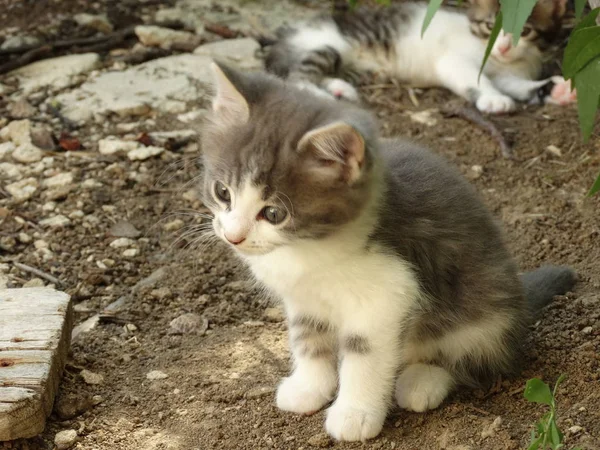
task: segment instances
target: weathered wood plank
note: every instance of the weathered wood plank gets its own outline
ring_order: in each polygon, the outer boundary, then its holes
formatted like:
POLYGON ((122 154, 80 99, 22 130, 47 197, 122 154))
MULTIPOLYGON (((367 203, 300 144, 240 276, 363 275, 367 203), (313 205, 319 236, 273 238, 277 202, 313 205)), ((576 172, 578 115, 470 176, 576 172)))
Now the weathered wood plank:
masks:
POLYGON ((38 288, 0 290, 0 441, 31 437, 37 435, 44 429, 46 417, 50 414, 66 359, 69 345, 72 325, 72 312, 70 297, 66 294, 52 289, 38 288))

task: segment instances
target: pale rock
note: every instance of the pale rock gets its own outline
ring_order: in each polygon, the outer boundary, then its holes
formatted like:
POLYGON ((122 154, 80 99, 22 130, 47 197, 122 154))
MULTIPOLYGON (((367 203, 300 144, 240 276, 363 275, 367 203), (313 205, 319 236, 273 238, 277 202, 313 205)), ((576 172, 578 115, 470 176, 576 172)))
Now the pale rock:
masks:
POLYGON ((127 123, 119 123, 116 125, 116 129, 121 132, 126 133, 128 133, 135 130, 141 126, 141 123, 137 122, 129 122, 127 123))
POLYGON ((31 117, 37 112, 36 108, 35 108, 24 99, 22 99, 10 105, 10 115, 14 118, 19 119, 23 119, 31 117))
POLYGON ((180 229, 184 226, 184 221, 180 219, 175 219, 175 220, 168 222, 163 225, 163 230, 167 231, 168 232, 176 231, 180 229))
POLYGON ((587 326, 581 330, 583 334, 588 334, 588 335, 592 333, 593 331, 593 327, 591 326, 587 326))
POLYGON ((45 249, 49 248, 49 243, 43 240, 37 240, 34 242, 34 246, 36 250, 45 249))
POLYGON ((6 191, 18 202, 22 202, 30 199, 37 190, 39 185, 35 178, 27 178, 5 186, 6 191))
POLYGON ((131 248, 133 249, 127 249, 122 252, 122 256, 127 258, 131 258, 136 256, 140 253, 139 249, 135 248, 131 248))
POLYGON ((578 425, 574 425, 569 428, 569 432, 572 434, 576 434, 580 433, 583 429, 584 428, 578 425))
POLYGON ((238 39, 228 39, 214 42, 202 45, 194 50, 194 54, 199 55, 207 56, 213 59, 218 58, 227 62, 227 60, 235 63, 237 67, 244 69, 258 69, 262 68, 262 62, 255 56, 260 47, 257 41, 251 38, 240 38, 238 39))
POLYGON ((32 46, 39 44, 39 39, 33 36, 11 36, 4 41, 0 47, 0 50, 9 50, 16 49, 21 47, 32 46))
POLYGON ((81 186, 84 189, 93 189, 98 188, 103 186, 103 184, 95 179, 91 178, 84 180, 81 186))
POLYGON ((56 446, 57 450, 65 450, 70 449, 76 442, 78 437, 77 430, 65 430, 60 432, 55 435, 54 443, 56 446))
POLYGON ((14 151, 16 147, 14 143, 9 141, 9 142, 0 143, 0 159, 2 159, 6 156, 8 156, 14 151))
POLYGON ((103 33, 109 33, 113 30, 113 26, 110 22, 105 14, 95 15, 84 13, 73 15, 73 19, 77 22, 78 25, 94 29, 103 33))
POLYGON ((32 237, 26 233, 24 232, 20 232, 17 237, 20 242, 24 244, 28 244, 32 242, 32 237))
POLYGON ((28 164, 37 162, 41 161, 43 156, 43 152, 37 147, 30 143, 25 143, 18 146, 12 153, 12 158, 16 161, 24 164, 28 164))
POLYGON ((85 383, 91 385, 98 385, 103 384, 104 380, 104 376, 88 370, 87 369, 83 369, 80 373, 85 383))
POLYGON ((96 66, 100 59, 98 54, 94 53, 84 53, 82 54, 75 54, 53 58, 41 60, 10 72, 8 76, 16 76, 19 80, 21 89, 27 94, 42 87, 51 86, 56 89, 67 87, 71 84, 74 76, 91 70, 96 66))
POLYGON ((65 216, 61 214, 45 219, 41 220, 39 223, 40 225, 45 227, 54 228, 65 227, 71 223, 70 219, 65 216))
POLYGON ((64 106, 61 111, 64 116, 74 121, 89 120, 96 114, 103 115, 114 113, 122 117, 145 115, 167 100, 175 100, 184 102, 198 100, 204 97, 204 89, 198 88, 197 83, 212 84, 212 76, 209 66, 211 61, 210 57, 188 54, 181 54, 153 60, 119 72, 105 72, 83 84, 79 88, 59 95, 54 99, 64 106))
POLYGON ((15 145, 27 144, 31 143, 31 122, 27 119, 22 120, 15 120, 10 122, 10 123, 0 130, 0 139, 7 141, 8 140, 12 141, 15 145))
POLYGON ((10 163, 0 163, 0 178, 9 179, 13 179, 21 177, 21 171, 20 167, 14 164, 10 163))
POLYGON ((434 115, 439 111, 436 109, 426 109, 428 110, 418 111, 419 112, 406 111, 406 113, 414 122, 428 126, 435 126, 438 121, 434 115))
POLYGON ((186 313, 174 319, 170 322, 170 334, 197 334, 201 335, 205 334, 208 328, 208 321, 206 318, 193 313, 186 313))
POLYGON ((124 238, 137 238, 142 234, 134 225, 127 221, 121 220, 112 225, 109 231, 110 235, 115 237, 124 238))
POLYGON ((136 241, 132 239, 124 237, 120 237, 112 241, 109 245, 113 248, 121 248, 130 247, 136 245, 136 241))
POLYGON ((140 161, 146 160, 154 156, 156 156, 164 152, 165 149, 163 147, 149 146, 141 146, 137 148, 128 152, 127 155, 128 158, 133 161, 139 160, 140 161))
POLYGON ((45 212, 50 212, 55 210, 56 206, 56 202, 52 201, 48 201, 42 205, 42 210, 45 212))
POLYGON ((113 136, 109 137, 98 142, 98 149, 101 154, 106 155, 111 155, 117 153, 124 153, 129 152, 136 149, 140 146, 140 143, 133 141, 127 141, 118 139, 113 136))
POLYGON ((551 154, 555 156, 560 158, 562 156, 562 152, 560 148, 556 146, 551 144, 546 147, 546 150, 551 154))
POLYGON ((142 44, 149 47, 159 47, 165 49, 192 47, 200 41, 199 37, 189 32, 174 30, 162 27, 149 25, 140 25, 135 27, 135 33, 142 44))
POLYGON ((147 379, 152 381, 165 379, 168 378, 168 374, 158 370, 154 370, 147 373, 146 376, 147 379))
POLYGON ((82 219, 85 215, 85 213, 81 210, 75 210, 70 213, 69 213, 68 217, 71 219, 82 219))
POLYGON ((481 437, 484 439, 494 436, 499 427, 501 426, 502 422, 502 418, 499 416, 495 418, 493 422, 486 427, 481 433, 481 437))
POLYGON ((39 278, 34 278, 30 280, 23 284, 23 288, 34 288, 45 287, 45 284, 43 280, 39 278))
POLYGON ((47 188, 61 187, 71 185, 73 182, 73 174, 68 172, 59 173, 49 178, 45 179, 42 183, 43 186, 47 188))

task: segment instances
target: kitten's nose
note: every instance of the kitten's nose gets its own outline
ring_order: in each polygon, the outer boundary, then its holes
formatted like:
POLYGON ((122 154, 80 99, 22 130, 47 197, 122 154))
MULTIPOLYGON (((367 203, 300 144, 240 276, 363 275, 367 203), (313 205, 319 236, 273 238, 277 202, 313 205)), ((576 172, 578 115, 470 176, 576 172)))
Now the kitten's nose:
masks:
POLYGON ((511 48, 509 44, 508 46, 500 46, 498 50, 499 50, 502 55, 505 55, 510 49, 511 48))
POLYGON ((225 232, 225 237, 229 243, 230 243, 233 245, 238 245, 245 241, 246 238, 242 236, 236 235, 229 235, 226 233, 225 232))

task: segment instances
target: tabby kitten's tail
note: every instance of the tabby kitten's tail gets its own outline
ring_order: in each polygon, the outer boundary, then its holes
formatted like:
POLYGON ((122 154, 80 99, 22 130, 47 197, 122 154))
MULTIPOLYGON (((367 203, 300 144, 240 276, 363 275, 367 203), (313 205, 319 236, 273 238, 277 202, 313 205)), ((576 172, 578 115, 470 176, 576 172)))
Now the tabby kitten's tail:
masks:
POLYGON ((564 294, 572 289, 577 280, 576 274, 572 269, 562 266, 544 266, 533 271, 522 274, 521 279, 531 316, 534 318, 538 316, 542 308, 551 302, 554 296, 564 294))

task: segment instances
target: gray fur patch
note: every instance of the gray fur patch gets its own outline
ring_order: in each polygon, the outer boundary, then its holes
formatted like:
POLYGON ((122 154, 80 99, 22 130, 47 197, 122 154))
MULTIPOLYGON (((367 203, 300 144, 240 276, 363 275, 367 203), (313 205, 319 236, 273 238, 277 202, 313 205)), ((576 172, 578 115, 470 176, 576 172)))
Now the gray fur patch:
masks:
POLYGON ((367 338, 357 334, 352 334, 345 337, 343 341, 343 350, 348 353, 363 354, 368 354, 371 350, 371 346, 367 338))

